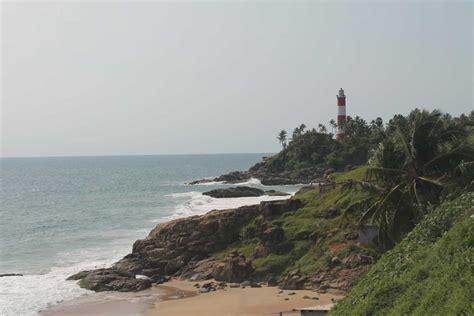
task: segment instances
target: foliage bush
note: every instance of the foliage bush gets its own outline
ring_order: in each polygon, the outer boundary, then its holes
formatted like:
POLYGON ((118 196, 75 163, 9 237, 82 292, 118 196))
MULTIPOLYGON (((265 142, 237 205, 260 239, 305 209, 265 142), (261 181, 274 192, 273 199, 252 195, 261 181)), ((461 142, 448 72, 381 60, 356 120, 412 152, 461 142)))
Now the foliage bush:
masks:
POLYGON ((349 293, 347 297, 342 301, 331 311, 331 315, 473 315, 474 288, 474 193, 467 193, 452 201, 446 202, 429 214, 393 249, 387 252, 358 283, 349 293))

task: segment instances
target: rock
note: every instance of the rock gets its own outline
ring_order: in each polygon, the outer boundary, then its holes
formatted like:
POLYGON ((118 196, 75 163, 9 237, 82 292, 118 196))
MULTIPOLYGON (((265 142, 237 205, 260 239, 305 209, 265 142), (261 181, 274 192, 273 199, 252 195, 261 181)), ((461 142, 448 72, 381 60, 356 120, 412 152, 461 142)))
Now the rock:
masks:
POLYGON ((231 283, 229 287, 232 288, 239 288, 240 286, 240 284, 233 283, 232 285, 231 283))
POLYGON ((199 293, 206 293, 210 292, 210 288, 200 288, 199 291, 199 293))
POLYGON ((91 271, 81 278, 79 282, 80 286, 97 292, 106 291, 121 291, 119 292, 138 291, 143 290, 150 287, 152 283, 150 279, 136 279, 134 275, 129 273, 123 273, 123 272, 111 269, 101 269, 97 270, 91 271))
POLYGON ((0 274, 0 277, 6 277, 19 276, 23 276, 22 274, 14 273, 8 273, 4 274, 0 274))
POLYGON ((291 194, 284 192, 272 190, 267 190, 266 192, 265 190, 265 195, 272 196, 287 196, 291 195, 291 194))
POLYGON ((311 297, 307 295, 305 295, 304 297, 303 295, 303 299, 311 299, 311 297))
POLYGON ((81 280, 80 285, 85 288, 96 291, 112 290, 125 291, 136 291, 150 287, 152 282, 159 283, 167 281, 165 275, 172 275, 199 280, 209 279, 214 273, 224 281, 239 282, 249 277, 253 270, 250 262, 242 258, 231 261, 222 261, 221 271, 214 268, 220 262, 211 257, 211 253, 223 249, 230 244, 239 240, 241 227, 259 215, 261 211, 261 205, 255 205, 226 210, 212 211, 202 216, 195 216, 174 220, 167 223, 157 225, 145 239, 136 241, 133 246, 132 253, 126 256, 109 268, 90 271, 83 271, 67 278, 71 280, 81 280), (134 279, 136 274, 149 276, 151 280, 134 279))
POLYGON ((293 179, 285 177, 273 176, 268 176, 266 177, 261 179, 261 183, 264 185, 269 185, 267 186, 274 185, 293 185, 298 184, 305 183, 309 182, 305 179, 293 179))
POLYGON ((307 276, 302 275, 300 271, 298 270, 293 270, 285 276, 283 278, 280 282, 279 284, 279 288, 289 290, 298 290, 306 288, 305 284, 308 280, 307 276))
POLYGON ((210 288, 214 286, 214 283, 212 282, 207 282, 209 283, 205 283, 200 287, 205 288, 210 288))
POLYGON ((293 292, 288 293, 289 296, 295 295, 297 293, 293 292))
POLYGON ((272 227, 267 229, 262 233, 261 240, 267 245, 272 245, 280 242, 284 240, 285 239, 284 230, 280 227, 272 227))
POLYGON ((243 281, 240 285, 241 288, 243 288, 251 286, 252 282, 251 284, 251 281, 243 281))
POLYGON ((341 262, 337 256, 332 258, 331 259, 331 264, 333 265, 337 265, 341 263, 341 262))
POLYGON ((249 278, 253 274, 254 270, 251 261, 246 260, 245 256, 242 255, 238 256, 234 256, 230 255, 225 258, 219 263, 214 266, 214 269, 212 274, 215 280, 221 281, 234 282, 241 282, 249 278))
POLYGON ((83 271, 82 271, 68 277, 66 280, 79 280, 87 276, 91 271, 87 270, 83 271))
POLYGON ((264 220, 269 221, 282 214, 288 212, 292 212, 304 205, 300 200, 291 198, 286 200, 276 201, 265 201, 260 203, 261 212, 264 220))
POLYGON ((347 233, 345 236, 345 239, 348 240, 357 240, 358 238, 358 233, 356 232, 349 232, 351 233, 347 233))
POLYGON ((256 197, 264 195, 266 193, 262 190, 257 188, 255 188, 244 186, 240 186, 236 187, 232 187, 223 189, 217 189, 205 192, 202 194, 205 195, 210 196, 216 198, 224 198, 247 197, 256 197))
POLYGON ((155 275, 150 278, 151 282, 157 284, 161 284, 167 281, 165 277, 161 275, 155 275))
POLYGON ((198 283, 197 283, 193 285, 193 287, 198 288, 200 288, 200 284, 198 283))
POLYGON ((267 281, 267 286, 274 287, 272 286, 277 286, 278 282, 277 278, 273 276, 272 276, 268 278, 267 281))
POLYGON ((284 300, 289 300, 289 298, 285 298, 284 300))

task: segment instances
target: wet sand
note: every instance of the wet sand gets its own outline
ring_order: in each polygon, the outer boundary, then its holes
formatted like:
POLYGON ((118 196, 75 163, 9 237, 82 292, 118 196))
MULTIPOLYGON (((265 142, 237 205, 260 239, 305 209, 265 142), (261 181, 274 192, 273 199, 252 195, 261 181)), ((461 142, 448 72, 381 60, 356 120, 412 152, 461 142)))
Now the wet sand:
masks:
POLYGON ((165 285, 160 286, 156 286, 150 289, 134 293, 132 292, 123 293, 117 292, 109 292, 93 293, 68 301, 66 301, 40 312, 40 316, 85 316, 121 316, 142 315, 159 301, 180 299, 191 296, 197 295, 197 291, 191 291, 181 290, 165 285))

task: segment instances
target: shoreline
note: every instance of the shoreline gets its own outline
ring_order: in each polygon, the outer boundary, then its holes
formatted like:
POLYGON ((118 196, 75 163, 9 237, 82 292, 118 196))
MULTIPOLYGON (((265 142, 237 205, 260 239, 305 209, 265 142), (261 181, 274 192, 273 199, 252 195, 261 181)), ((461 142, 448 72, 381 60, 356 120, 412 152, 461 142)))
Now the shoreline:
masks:
MULTIPOLYGON (((231 288, 228 286, 223 289, 211 292, 188 297, 177 300, 164 300, 156 303, 154 307, 145 311, 144 316, 161 316, 165 315, 182 316, 190 315, 201 316, 221 315, 232 316, 251 316, 277 314, 283 311, 285 315, 300 315, 294 309, 299 308, 331 304, 333 299, 338 300, 342 297, 341 295, 325 294, 320 294, 311 290, 282 290, 277 287, 262 286, 261 288, 231 288)), ((169 284, 180 291, 197 291, 194 287, 195 282, 188 281, 172 280, 169 284)), ((211 280, 203 282, 199 282, 201 285, 211 280)))
POLYGON ((174 279, 164 284, 156 285, 150 289, 133 293, 103 292, 85 296, 61 303, 39 313, 42 316, 73 316, 86 315, 90 316, 109 315, 128 315, 161 316, 165 315, 182 316, 188 315, 205 316, 215 315, 240 316, 245 315, 250 316, 276 314, 283 311, 285 315, 299 315, 292 309, 321 305, 332 304, 332 299, 338 300, 343 296, 326 293, 320 294, 311 290, 281 290, 277 287, 262 286, 261 288, 232 288, 228 287, 207 293, 199 293, 198 289, 193 286, 197 283, 202 284, 212 281, 211 280, 196 282, 174 279))

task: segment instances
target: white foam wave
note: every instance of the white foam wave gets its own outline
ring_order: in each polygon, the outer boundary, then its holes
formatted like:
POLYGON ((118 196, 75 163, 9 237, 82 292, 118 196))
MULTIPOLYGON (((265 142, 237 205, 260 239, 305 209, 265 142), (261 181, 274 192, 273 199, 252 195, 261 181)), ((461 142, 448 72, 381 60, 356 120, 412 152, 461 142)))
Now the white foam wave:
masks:
POLYGON ((212 210, 218 210, 235 208, 248 205, 256 205, 263 201, 280 200, 290 198, 293 194, 286 196, 271 196, 265 195, 257 197, 224 198, 213 198, 198 192, 193 191, 191 192, 171 194, 170 196, 177 198, 187 198, 183 203, 177 205, 174 209, 173 214, 155 220, 155 222, 164 222, 175 219, 195 215, 202 215, 212 210))
POLYGON ((80 271, 107 267, 125 255, 130 250, 123 247, 124 239, 120 243, 118 239, 116 244, 111 244, 108 249, 100 248, 80 249, 73 251, 58 254, 59 259, 58 266, 54 266, 47 272, 43 274, 25 274, 24 276, 12 277, 4 277, 0 278, 0 315, 10 316, 11 315, 37 315, 39 311, 44 310, 61 302, 94 293, 90 291, 80 288, 75 281, 65 281, 69 276, 80 271))
POLYGON ((62 301, 78 297, 91 292, 77 286, 74 281, 64 281, 67 277, 83 269, 93 268, 95 266, 87 265, 78 265, 65 268, 52 268, 50 272, 42 275, 27 275, 16 277, 4 277, 0 278, 0 315, 37 315, 37 312, 62 301))
POLYGON ((250 179, 244 182, 235 183, 234 185, 249 185, 262 186, 262 184, 260 180, 256 178, 250 178, 250 179))
POLYGON ((205 182, 193 184, 194 185, 209 186, 216 185, 220 185, 225 183, 222 181, 208 181, 210 182, 205 182))

